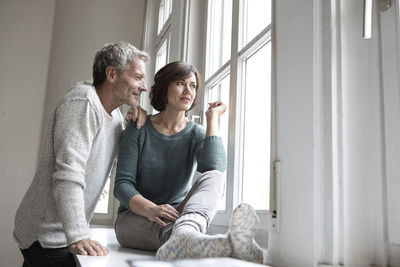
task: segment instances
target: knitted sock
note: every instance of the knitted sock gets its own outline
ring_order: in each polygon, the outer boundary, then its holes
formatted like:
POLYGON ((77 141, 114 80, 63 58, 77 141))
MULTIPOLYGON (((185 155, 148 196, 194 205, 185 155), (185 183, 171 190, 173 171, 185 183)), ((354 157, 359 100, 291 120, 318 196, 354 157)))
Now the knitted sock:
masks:
POLYGON ((176 222, 170 238, 166 243, 159 248, 156 254, 156 258, 160 260, 171 260, 185 258, 194 258, 217 257, 228 257, 232 254, 231 244, 227 235, 215 235, 211 236, 200 232, 200 229, 204 230, 206 229, 200 226, 204 226, 205 218, 198 220, 197 216, 203 216, 196 214, 187 214, 179 218, 176 222))
POLYGON ((259 222, 258 218, 255 212, 250 205, 243 203, 236 207, 232 216, 229 230, 228 234, 230 238, 232 245, 232 257, 248 261, 259 263, 263 263, 263 251, 255 241, 254 236, 257 230, 259 222))

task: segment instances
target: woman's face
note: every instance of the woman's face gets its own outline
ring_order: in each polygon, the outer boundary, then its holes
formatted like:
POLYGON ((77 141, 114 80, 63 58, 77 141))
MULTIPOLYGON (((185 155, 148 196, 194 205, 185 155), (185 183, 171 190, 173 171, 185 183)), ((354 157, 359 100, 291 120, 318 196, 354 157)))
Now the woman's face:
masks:
POLYGON ((197 81, 195 76, 192 72, 192 75, 185 79, 173 81, 168 85, 168 89, 166 109, 171 108, 180 111, 185 111, 189 110, 196 96, 197 81))

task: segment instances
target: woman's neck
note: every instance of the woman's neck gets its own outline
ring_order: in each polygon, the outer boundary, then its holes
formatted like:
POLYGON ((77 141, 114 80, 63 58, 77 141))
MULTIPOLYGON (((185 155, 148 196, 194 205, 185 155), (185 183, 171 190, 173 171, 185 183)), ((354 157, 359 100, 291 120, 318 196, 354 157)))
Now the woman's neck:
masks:
POLYGON ((165 110, 151 117, 151 120, 154 126, 157 130, 163 134, 167 135, 171 135, 175 134, 179 132, 185 128, 188 122, 188 120, 185 116, 185 112, 183 111, 175 111, 165 110))

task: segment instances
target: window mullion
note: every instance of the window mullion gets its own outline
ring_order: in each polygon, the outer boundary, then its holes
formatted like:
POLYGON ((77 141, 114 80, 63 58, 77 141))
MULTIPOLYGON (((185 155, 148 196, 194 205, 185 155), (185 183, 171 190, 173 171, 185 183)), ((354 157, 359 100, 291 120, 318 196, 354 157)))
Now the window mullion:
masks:
POLYGON ((241 138, 240 137, 240 117, 238 116, 240 113, 240 97, 239 82, 241 78, 239 74, 242 68, 238 64, 238 42, 239 34, 238 36, 239 28, 239 0, 233 0, 232 17, 231 59, 230 92, 230 99, 229 104, 231 111, 229 114, 229 132, 235 134, 230 134, 228 138, 228 166, 227 175, 228 179, 227 184, 227 210, 228 214, 232 213, 234 207, 240 203, 240 185, 241 181, 240 166, 241 166, 240 149, 241 138))

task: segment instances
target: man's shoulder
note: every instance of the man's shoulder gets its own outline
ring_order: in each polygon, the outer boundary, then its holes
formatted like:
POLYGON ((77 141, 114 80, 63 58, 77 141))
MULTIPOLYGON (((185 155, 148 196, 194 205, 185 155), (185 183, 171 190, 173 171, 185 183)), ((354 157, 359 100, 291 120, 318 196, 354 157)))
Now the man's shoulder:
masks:
POLYGON ((101 104, 99 97, 97 96, 96 89, 88 82, 79 82, 72 88, 68 90, 66 94, 62 97, 58 103, 57 108, 58 109, 63 106, 75 103, 78 101, 81 102, 85 102, 89 104, 95 111, 96 113, 100 111, 101 110, 100 106, 101 104))
POLYGON ((77 84, 66 93, 62 99, 62 100, 66 101, 77 100, 86 100, 90 101, 97 100, 98 98, 94 87, 88 82, 78 82, 77 84))

